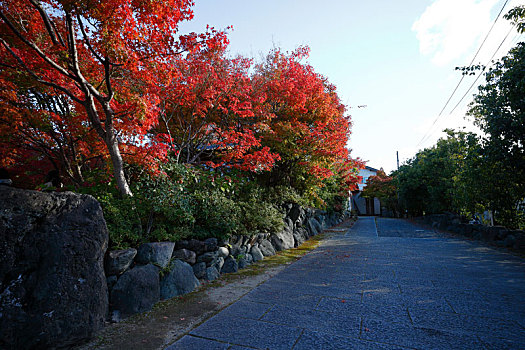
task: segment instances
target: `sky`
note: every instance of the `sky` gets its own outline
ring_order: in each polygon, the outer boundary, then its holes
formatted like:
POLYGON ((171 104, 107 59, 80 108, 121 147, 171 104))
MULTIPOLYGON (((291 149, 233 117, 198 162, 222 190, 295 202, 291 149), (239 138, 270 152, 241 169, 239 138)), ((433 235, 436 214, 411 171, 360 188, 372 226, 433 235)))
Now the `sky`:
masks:
POLYGON ((241 55, 259 60, 275 47, 287 52, 305 44, 312 49, 307 63, 337 87, 341 101, 346 105, 353 124, 349 144, 352 157, 364 159, 370 167, 385 169, 387 173, 396 169, 396 152, 399 152, 400 164, 414 156, 418 150, 432 146, 443 135, 442 130, 448 128, 476 131, 471 119, 464 117, 478 85, 485 80, 481 76, 468 93, 477 76, 466 76, 447 105, 447 101, 462 77, 456 67, 468 66, 481 46, 473 63, 486 65, 493 58, 501 58, 519 41, 525 41, 525 36, 519 35, 509 22, 501 17, 516 5, 525 5, 525 0, 377 0, 373 1, 351 0, 328 0, 323 2, 308 0, 195 0, 194 19, 181 25, 181 32, 204 32, 207 24, 220 30, 233 25, 229 35, 231 56, 241 55), (482 46, 483 41, 494 23, 494 27, 482 46), (504 5, 503 15, 494 22, 504 5))

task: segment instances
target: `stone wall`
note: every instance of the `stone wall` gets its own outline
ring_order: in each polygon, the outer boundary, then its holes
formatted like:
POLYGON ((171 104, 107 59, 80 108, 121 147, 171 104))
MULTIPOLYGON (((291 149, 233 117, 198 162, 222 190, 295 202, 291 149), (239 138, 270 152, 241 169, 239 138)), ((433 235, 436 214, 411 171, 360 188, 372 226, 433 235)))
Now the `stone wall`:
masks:
POLYGON ((471 224, 462 222, 460 218, 456 215, 450 213, 448 214, 438 214, 430 215, 418 218, 415 220, 422 223, 430 225, 434 228, 455 233, 476 240, 481 240, 500 247, 505 247, 515 249, 519 251, 525 251, 525 232, 520 230, 511 230, 501 226, 489 226, 478 224, 471 224))
POLYGON ((109 252, 106 256, 105 265, 109 295, 111 319, 115 322, 134 314, 150 310, 156 302, 188 293, 196 289, 204 281, 211 281, 218 278, 220 274, 235 272, 276 253, 278 251, 297 247, 310 237, 319 233, 324 229, 335 225, 343 221, 344 217, 339 214, 331 214, 318 210, 301 207, 295 204, 287 204, 284 208, 284 229, 279 233, 261 233, 251 236, 233 236, 226 240, 211 238, 200 240, 195 239, 172 242, 145 243, 137 249, 129 249, 109 252))
POLYGON ((214 280, 224 273, 235 272, 282 250, 296 247, 312 236, 343 221, 344 216, 311 209, 306 209, 294 204, 285 205, 283 209, 284 228, 281 232, 256 234, 252 236, 233 236, 226 240, 214 239, 146 243, 135 249, 106 252, 108 241, 108 234, 100 205, 93 197, 69 192, 61 193, 47 193, 17 189, 7 186, 0 187, 0 349, 66 348, 90 339, 110 319, 117 321, 134 314, 150 310, 159 300, 167 299, 193 291, 204 281, 214 280))

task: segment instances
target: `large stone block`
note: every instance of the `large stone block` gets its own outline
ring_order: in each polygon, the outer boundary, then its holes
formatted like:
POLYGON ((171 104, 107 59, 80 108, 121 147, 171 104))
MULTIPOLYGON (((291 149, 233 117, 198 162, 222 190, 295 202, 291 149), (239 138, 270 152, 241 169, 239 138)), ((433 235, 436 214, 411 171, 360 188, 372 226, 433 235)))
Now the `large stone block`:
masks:
POLYGON ((280 251, 292 248, 294 247, 294 242, 293 233, 288 230, 284 230, 278 233, 273 233, 270 237, 270 241, 275 249, 276 251, 280 251))
POLYGON ((137 250, 133 248, 129 248, 131 249, 110 251, 105 259, 105 270, 107 276, 119 275, 126 271, 130 266, 133 262, 133 260, 137 254, 137 250))
POLYGON ((313 217, 308 220, 306 227, 310 234, 310 236, 313 236, 319 234, 323 229, 321 223, 315 218, 313 217))
POLYGON ((206 280, 208 281, 212 281, 217 279, 220 275, 218 270, 213 266, 206 268, 206 280))
POLYGON ((238 264, 236 260, 230 256, 225 259, 224 264, 222 268, 221 273, 230 273, 237 272, 238 270, 238 264))
POLYGON ((78 342, 89 339, 98 330, 103 327, 108 305, 106 280, 103 267, 103 258, 107 248, 108 234, 100 205, 92 196, 70 193, 45 193, 0 186, 0 349, 58 348, 69 347, 78 342))
POLYGON ((506 231, 506 228, 502 226, 493 226, 491 227, 484 227, 481 232, 481 235, 482 239, 488 242, 492 242, 495 241, 498 236, 502 231, 506 231))
POLYGON ((209 238, 204 241, 205 247, 205 251, 208 252, 212 252, 217 250, 218 244, 218 239, 216 238, 209 238))
POLYGON ((161 299, 168 299, 180 295, 186 294, 191 292, 200 286, 200 283, 194 274, 192 267, 188 264, 180 260, 176 259, 170 263, 169 270, 162 278, 160 282, 160 295, 161 299))
POLYGON ((137 263, 144 264, 157 264, 163 268, 167 267, 170 261, 175 247, 175 243, 171 242, 154 242, 152 243, 145 243, 140 246, 138 250, 137 255, 135 259, 137 263))
POLYGON ((196 239, 192 239, 188 240, 185 240, 177 242, 176 248, 179 249, 187 249, 193 251, 198 255, 199 255, 203 254, 206 250, 206 244, 203 242, 196 239))
POLYGON ((134 314, 151 310, 154 304, 159 301, 160 292, 159 275, 159 268, 151 264, 141 266, 137 266, 125 272, 118 280, 111 292, 111 302, 115 321, 125 318, 134 314))
POLYGON ((172 255, 172 259, 179 259, 191 265, 195 264, 196 262, 196 253, 190 250, 186 249, 182 248, 184 249, 179 249, 174 251, 172 255))
POLYGON ((303 208, 297 204, 293 204, 292 208, 288 214, 288 216, 293 223, 297 225, 301 225, 302 221, 305 217, 305 213, 303 208))
POLYGON ((261 252, 264 256, 271 256, 276 254, 276 252, 274 248, 270 242, 267 240, 265 239, 261 241, 259 245, 259 248, 261 252))
POLYGON ((199 279, 201 279, 205 277, 206 275, 206 263, 202 262, 201 263, 197 263, 194 265, 192 267, 194 275, 199 279))
POLYGON ((198 256, 196 261, 199 263, 201 262, 205 262, 207 266, 207 267, 211 266, 213 262, 217 259, 218 255, 219 254, 215 251, 216 252, 207 252, 199 256, 198 256))
POLYGON ((255 262, 263 260, 264 256, 261 251, 258 247, 259 246, 253 246, 250 251, 251 256, 252 255, 254 262, 255 262))

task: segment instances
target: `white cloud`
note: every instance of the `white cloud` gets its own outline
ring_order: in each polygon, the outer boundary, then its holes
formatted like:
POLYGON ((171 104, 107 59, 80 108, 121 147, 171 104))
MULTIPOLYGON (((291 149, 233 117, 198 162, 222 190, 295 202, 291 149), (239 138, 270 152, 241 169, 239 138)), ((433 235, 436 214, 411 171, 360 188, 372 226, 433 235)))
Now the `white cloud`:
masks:
POLYGON ((436 0, 431 4, 414 24, 412 28, 420 44, 420 53, 431 56, 432 62, 437 65, 445 65, 471 52, 478 47, 480 39, 486 34, 492 23, 491 10, 501 1, 497 0, 436 0))

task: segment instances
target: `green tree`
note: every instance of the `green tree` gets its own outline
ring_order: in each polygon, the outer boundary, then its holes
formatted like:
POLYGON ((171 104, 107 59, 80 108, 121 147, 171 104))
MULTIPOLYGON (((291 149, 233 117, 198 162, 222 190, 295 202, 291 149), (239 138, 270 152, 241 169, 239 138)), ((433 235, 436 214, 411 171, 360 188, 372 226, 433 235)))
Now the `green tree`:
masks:
POLYGON ((468 114, 473 116, 475 124, 484 132, 481 154, 484 166, 483 171, 486 175, 485 180, 491 184, 487 187, 486 200, 490 208, 496 211, 496 218, 500 223, 514 227, 523 225, 523 214, 518 207, 525 197, 525 50, 525 43, 520 43, 485 73, 486 84, 480 86, 468 114))
POLYGON ((439 140, 435 146, 423 150, 419 152, 395 173, 395 182, 398 189, 399 201, 402 208, 408 211, 409 215, 421 215, 446 211, 452 211, 459 212, 461 206, 456 197, 457 188, 460 174, 465 165, 466 151, 465 143, 466 133, 457 133, 451 130, 446 130, 448 136, 439 140))

